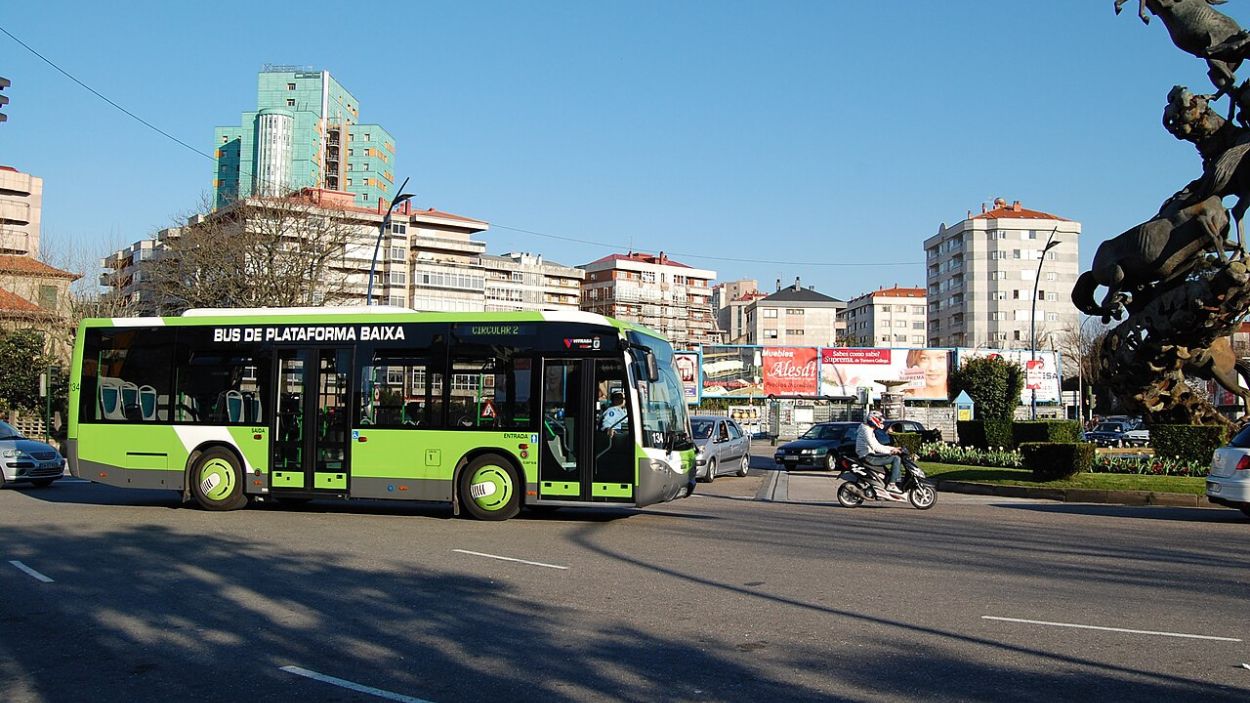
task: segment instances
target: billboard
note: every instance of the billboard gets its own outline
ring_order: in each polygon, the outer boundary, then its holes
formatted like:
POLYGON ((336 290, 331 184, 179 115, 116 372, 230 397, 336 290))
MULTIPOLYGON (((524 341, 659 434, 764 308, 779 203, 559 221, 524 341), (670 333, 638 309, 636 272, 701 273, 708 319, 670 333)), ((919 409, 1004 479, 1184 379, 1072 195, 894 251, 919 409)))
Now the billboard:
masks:
POLYGON ((942 401, 948 400, 947 378, 951 367, 952 355, 950 349, 832 348, 822 348, 820 368, 821 395, 854 396, 859 388, 868 388, 870 397, 877 399, 890 387, 902 392, 906 399, 942 401))
POLYGON ((1047 350, 1036 350, 1036 359, 1032 358, 1035 353, 1027 349, 996 350, 992 349, 959 349, 960 364, 967 359, 990 357, 996 356, 1017 364, 1025 371, 1025 383, 1020 396, 1020 405, 1029 405, 1033 399, 1033 392, 1036 391, 1037 402, 1056 403, 1060 401, 1060 383, 1061 375, 1056 352, 1047 350))
POLYGON ((699 351, 674 351, 674 361, 683 389, 683 394, 687 404, 698 404, 701 399, 700 369, 701 365, 699 351))
POLYGON ((761 397, 765 395, 761 368, 763 347, 752 346, 703 345, 702 350, 701 376, 702 380, 702 396, 717 398, 724 397, 761 397))
POLYGON ((816 347, 764 347, 762 351, 762 376, 765 395, 796 395, 813 396, 818 393, 818 355, 816 347))

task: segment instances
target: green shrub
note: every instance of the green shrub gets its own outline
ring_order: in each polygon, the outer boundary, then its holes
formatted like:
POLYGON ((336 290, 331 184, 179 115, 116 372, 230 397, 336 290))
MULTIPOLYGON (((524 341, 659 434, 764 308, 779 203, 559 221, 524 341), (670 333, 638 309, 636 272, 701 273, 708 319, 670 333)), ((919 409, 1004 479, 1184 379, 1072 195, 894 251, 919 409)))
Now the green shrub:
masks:
POLYGON ((1019 449, 1024 467, 1032 471, 1034 481, 1049 481, 1067 478, 1079 473, 1089 471, 1093 463, 1096 448, 1090 443, 1027 442, 1020 445, 1019 449))
POLYGON ((1013 449, 1017 446, 1013 440, 1012 427, 1014 422, 1009 419, 988 419, 984 421, 985 433, 985 440, 987 448, 994 449, 1000 448, 1005 449, 1013 449))
POLYGON ((984 423, 979 420, 961 420, 957 422, 957 430, 958 442, 961 446, 982 449, 987 447, 985 434, 984 423))
POLYGON ((1229 438, 1228 428, 1218 425, 1184 425, 1150 424, 1150 440, 1156 456, 1176 459, 1186 462, 1209 464, 1215 449, 1225 444, 1229 438))
POLYGON ((961 360, 959 367, 950 373, 948 378, 950 397, 954 398, 962 391, 966 391, 975 403, 976 419, 987 420, 991 419, 1010 420, 1014 415, 1024 384, 1024 372, 1020 365, 998 356, 990 356, 961 360))
POLYGON ((1078 421, 1072 420, 1039 420, 1035 421, 1022 421, 1014 422, 1012 426, 1012 437, 1013 445, 1017 446, 1026 442, 1047 442, 1074 443, 1080 441, 1080 425, 1078 421))
POLYGON ((919 455, 922 443, 921 435, 918 433, 902 432, 896 433, 889 433, 893 444, 904 448, 914 455, 919 455))

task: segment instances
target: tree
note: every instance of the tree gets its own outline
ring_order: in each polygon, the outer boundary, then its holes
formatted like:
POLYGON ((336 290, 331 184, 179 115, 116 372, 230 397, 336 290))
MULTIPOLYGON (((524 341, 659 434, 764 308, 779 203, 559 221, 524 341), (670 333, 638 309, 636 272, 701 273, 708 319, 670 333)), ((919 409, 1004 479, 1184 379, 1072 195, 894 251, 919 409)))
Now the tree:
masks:
POLYGON ((42 414, 44 401, 40 393, 40 375, 55 363, 45 352, 46 341, 44 334, 36 330, 22 329, 0 334, 0 401, 6 409, 18 409, 38 411, 42 414))
POLYGON ((958 369, 951 373, 949 379, 952 398, 965 390, 975 403, 977 418, 984 420, 1012 420, 1024 385, 1024 371, 1018 363, 1010 362, 999 356, 988 356, 963 361, 958 369))
POLYGON ((278 198, 245 198, 207 215, 190 217, 186 225, 167 232, 164 245, 151 260, 142 262, 140 272, 156 304, 155 314, 178 314, 189 308, 220 307, 310 306, 336 302, 353 297, 349 290, 349 271, 360 268, 348 265, 347 257, 370 257, 377 226, 359 211, 315 203, 298 196, 278 198))

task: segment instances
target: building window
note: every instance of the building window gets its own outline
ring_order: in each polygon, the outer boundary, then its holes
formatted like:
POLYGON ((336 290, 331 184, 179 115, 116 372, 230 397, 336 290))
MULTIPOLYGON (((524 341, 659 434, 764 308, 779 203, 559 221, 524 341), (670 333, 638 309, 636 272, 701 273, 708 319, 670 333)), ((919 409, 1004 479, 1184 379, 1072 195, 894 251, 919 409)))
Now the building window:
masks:
POLYGON ((778 334, 777 330, 773 329, 765 329, 763 335, 765 339, 778 339, 778 334))
POLYGON ((803 329, 787 329, 786 332, 787 336, 803 336, 805 332, 803 329))
POLYGON ((1046 279, 1044 280, 1051 281, 1057 281, 1057 272, 1046 272, 1046 279))
POLYGON ((391 261, 403 261, 405 258, 405 248, 401 246, 390 246, 389 257, 391 261))
POLYGON ((39 306, 48 309, 55 309, 57 306, 57 290, 56 286, 46 285, 39 286, 39 306))
POLYGON ((993 271, 990 276, 991 280, 1004 280, 1006 277, 1006 271, 993 271))
POLYGON ((295 99, 286 99, 286 106, 291 107, 295 107, 296 102, 295 99))
POLYGON ((764 318, 778 318, 778 310, 776 309, 764 308, 762 316, 764 318))
POLYGON ((407 229, 407 224, 403 223, 393 222, 391 224, 391 233, 399 235, 406 235, 407 229))
POLYGON ((294 91, 296 88, 296 84, 294 83, 287 83, 287 90, 290 91, 294 91))
POLYGON ((406 282, 406 273, 402 271, 392 271, 389 275, 388 280, 391 285, 404 285, 406 282))
POLYGON ((786 308, 786 315, 805 315, 805 310, 801 308, 786 308))
POLYGON ((364 133, 363 137, 363 141, 367 142, 371 141, 371 134, 369 133, 364 133))
POLYGON ((388 305, 400 307, 406 307, 406 302, 404 296, 400 295, 393 295, 388 297, 388 305))

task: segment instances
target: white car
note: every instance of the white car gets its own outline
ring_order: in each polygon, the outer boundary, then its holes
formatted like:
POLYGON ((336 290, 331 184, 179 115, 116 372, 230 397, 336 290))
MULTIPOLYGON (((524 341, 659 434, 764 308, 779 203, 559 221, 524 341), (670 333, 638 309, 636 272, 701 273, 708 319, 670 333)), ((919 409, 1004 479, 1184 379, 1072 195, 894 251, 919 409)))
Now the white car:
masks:
POLYGON ((1150 441, 1150 434, 1148 429, 1139 425, 1137 428, 1129 430, 1123 433, 1121 440, 1124 446, 1136 446, 1145 447, 1149 445, 1150 441))
POLYGON ((1238 509, 1250 517, 1250 426, 1246 426, 1227 445, 1216 450, 1213 456, 1211 468, 1206 480, 1206 494, 1210 502, 1238 509))

